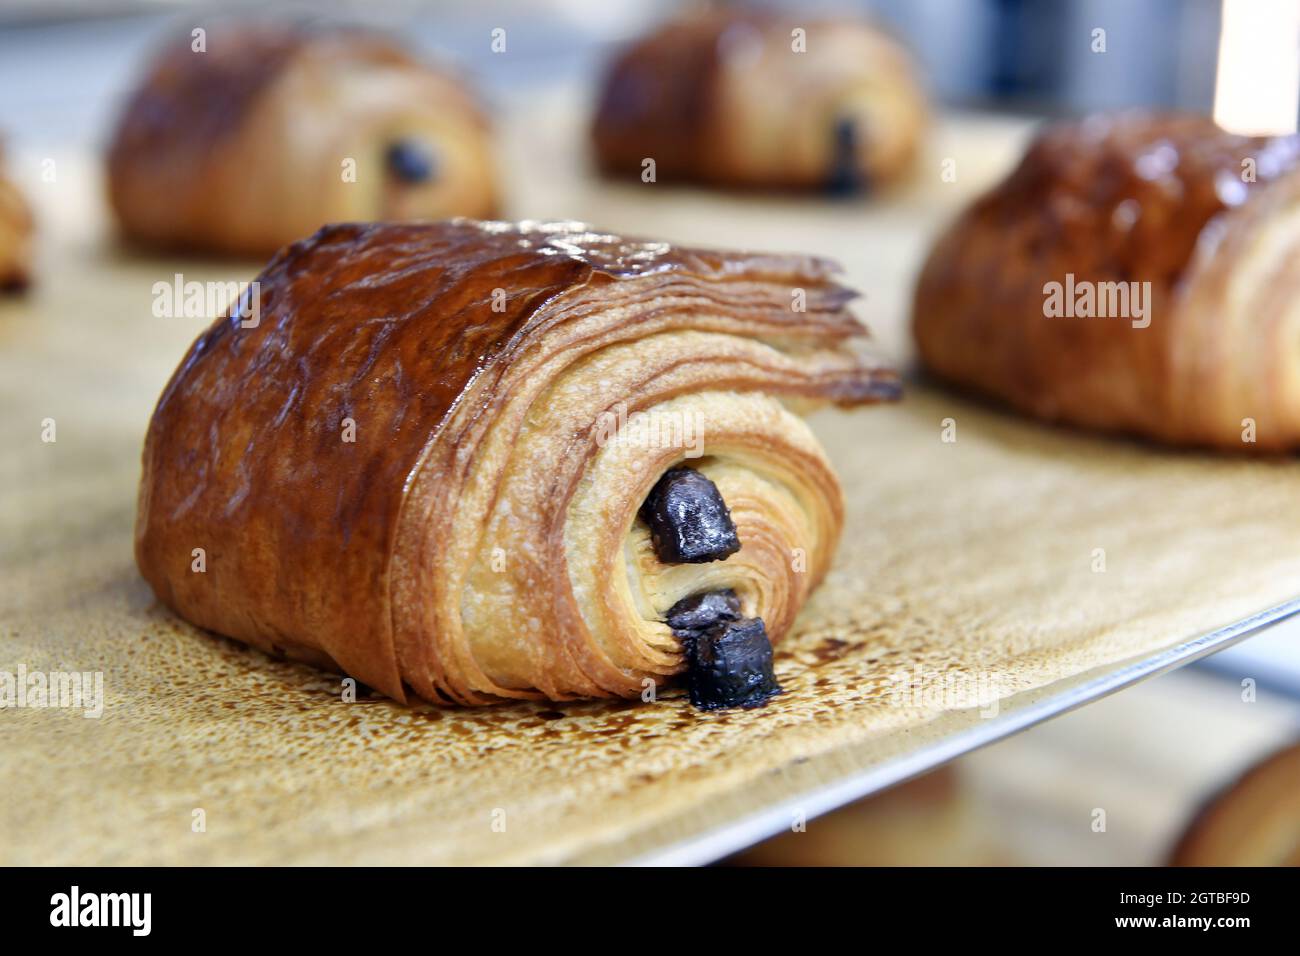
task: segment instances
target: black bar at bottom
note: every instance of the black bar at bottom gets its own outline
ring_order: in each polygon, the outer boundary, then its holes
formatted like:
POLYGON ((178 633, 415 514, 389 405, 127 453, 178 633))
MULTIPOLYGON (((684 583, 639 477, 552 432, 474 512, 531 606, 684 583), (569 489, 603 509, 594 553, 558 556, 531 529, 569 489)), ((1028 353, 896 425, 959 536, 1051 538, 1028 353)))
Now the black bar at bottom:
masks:
POLYGON ((1226 944, 1258 930, 1275 932, 1295 925, 1296 879, 1293 870, 1020 869, 800 870, 796 869, 592 870, 469 869, 64 869, 8 869, 0 899, 6 948, 32 937, 92 939, 193 941, 209 945, 277 942, 349 947, 392 938, 449 942, 463 934, 504 946, 571 941, 571 946, 661 945, 684 930, 693 949, 711 932, 730 946, 766 945, 768 927, 779 925, 830 942, 832 933, 851 933, 865 944, 911 930, 919 941, 1006 939, 1007 932, 1050 931, 1053 939, 1184 939, 1194 934, 1226 944))

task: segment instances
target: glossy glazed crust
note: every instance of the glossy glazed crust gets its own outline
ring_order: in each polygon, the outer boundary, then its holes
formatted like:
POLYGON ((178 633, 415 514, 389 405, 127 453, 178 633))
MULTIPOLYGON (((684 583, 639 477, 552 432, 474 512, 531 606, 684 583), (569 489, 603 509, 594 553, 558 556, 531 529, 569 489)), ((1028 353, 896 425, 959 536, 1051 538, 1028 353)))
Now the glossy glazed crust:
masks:
POLYGON ((142 244, 263 257, 331 221, 491 215, 497 203, 486 120, 471 96, 455 78, 417 59, 387 37, 359 30, 254 22, 210 29, 204 52, 195 52, 190 35, 176 37, 161 50, 123 110, 108 153, 108 194, 123 235, 142 244), (438 159, 439 175, 427 184, 398 183, 384 166, 385 148, 402 135, 426 143, 438 159))
POLYGON ((604 173, 639 182, 645 158, 656 160, 656 182, 695 181, 738 187, 814 189, 827 187, 836 178, 835 125, 838 118, 854 119, 861 141, 852 163, 861 179, 876 185, 901 175, 912 162, 927 121, 926 100, 907 54, 894 40, 856 19, 796 21, 765 12, 718 10, 671 21, 627 48, 612 62, 603 83, 592 132, 597 160, 604 173), (792 30, 805 30, 806 52, 794 52, 792 30))
POLYGON ((0 293, 18 291, 26 288, 31 281, 32 245, 34 222, 30 209, 15 185, 5 178, 0 168, 0 293))
POLYGON ((1171 857, 1170 865, 1179 866, 1300 866, 1300 745, 1292 745, 1272 755, 1252 768, 1204 806, 1181 837, 1171 857))
POLYGON ((923 362, 936 374, 1044 419, 1147 436, 1161 441, 1252 451, 1300 446, 1300 372, 1293 343, 1300 326, 1300 141, 1295 137, 1266 139, 1230 135, 1201 117, 1120 114, 1051 127, 1033 143, 1016 171, 957 220, 936 243, 920 275, 914 301, 913 328, 923 362), (1065 284, 1070 275, 1076 283, 1150 283, 1146 316, 1097 317, 1046 315, 1047 284, 1065 284), (1256 442, 1243 442, 1243 418, 1256 422, 1256 442))
POLYGON ((799 396, 849 405, 897 397, 897 376, 861 355, 863 329, 845 307, 854 294, 834 283, 830 265, 817 259, 698 251, 598 234, 579 224, 456 223, 331 226, 281 252, 260 276, 261 313, 255 329, 220 319, 194 344, 161 397, 147 436, 137 524, 137 561, 158 598, 192 622, 263 648, 338 668, 401 700, 410 692, 434 702, 484 703, 504 697, 632 696, 681 669, 680 648, 660 618, 670 604, 697 589, 733 586, 778 640, 831 559, 842 513, 838 484, 811 432, 773 396, 799 396), (636 511, 655 480, 693 447, 732 509, 743 547, 727 561, 675 567, 658 565, 636 511), (691 426, 704 441, 641 440, 617 423, 642 413, 691 426), (793 289, 806 290, 807 311, 791 310, 793 289), (192 572, 195 548, 205 549, 206 571, 192 572))

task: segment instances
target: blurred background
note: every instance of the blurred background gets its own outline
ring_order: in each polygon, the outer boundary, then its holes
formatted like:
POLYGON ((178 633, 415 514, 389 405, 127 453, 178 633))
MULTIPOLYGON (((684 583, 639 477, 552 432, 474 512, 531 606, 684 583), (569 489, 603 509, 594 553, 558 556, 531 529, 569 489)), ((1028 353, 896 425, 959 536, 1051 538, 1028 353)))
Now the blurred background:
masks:
MULTIPOLYGON (((808 825, 807 834, 775 839, 735 863, 1028 863, 1159 864, 1202 801, 1259 758, 1300 733, 1300 628, 1292 620, 1186 671, 1171 674, 964 758, 930 777, 808 825), (1096 828, 1097 809, 1105 810, 1106 827, 1096 828)), ((479 0, 469 3, 374 0, 301 4, 186 3, 179 0, 0 0, 0 129, 15 156, 95 154, 103 147, 121 101, 163 34, 215 14, 276 10, 277 14, 333 17, 393 30, 414 46, 462 64, 494 105, 525 89, 543 104, 550 89, 590 99, 602 64, 618 46, 685 5, 667 0, 479 0), (486 37, 498 25, 510 26, 510 56, 492 58, 486 37)), ((1212 111, 1220 32, 1225 6, 1218 0, 863 0, 849 4, 797 4, 799 10, 851 8, 871 14, 903 39, 919 59, 941 114, 983 116, 1035 119, 1130 105, 1212 111), (1096 52, 1097 30, 1103 30, 1104 56, 1096 52)), ((510 215, 585 215, 580 200, 561 208, 509 208, 510 215)), ((546 198, 556 207, 579 194, 556 187, 546 198)), ((558 126, 557 138, 576 136, 571 127, 558 126)))
MULTIPOLYGON (((311 3, 191 3, 180 0, 3 0, 0 4, 0 115, 13 138, 102 139, 109 108, 124 94, 143 55, 177 17, 274 9, 311 16, 332 15, 395 29, 415 45, 449 55, 479 74, 488 89, 581 82, 591 76, 613 47, 684 5, 680 0, 481 0, 471 3, 405 0, 326 1, 311 3), (487 67, 487 31, 507 22, 513 35, 508 62, 487 67)), ((799 11, 851 9, 868 12, 904 39, 920 60, 936 98, 948 105, 1049 114, 1136 105, 1208 110, 1212 102, 1221 0, 860 0, 855 3, 798 3, 799 11), (1094 53, 1093 29, 1106 30, 1105 56, 1094 53)))

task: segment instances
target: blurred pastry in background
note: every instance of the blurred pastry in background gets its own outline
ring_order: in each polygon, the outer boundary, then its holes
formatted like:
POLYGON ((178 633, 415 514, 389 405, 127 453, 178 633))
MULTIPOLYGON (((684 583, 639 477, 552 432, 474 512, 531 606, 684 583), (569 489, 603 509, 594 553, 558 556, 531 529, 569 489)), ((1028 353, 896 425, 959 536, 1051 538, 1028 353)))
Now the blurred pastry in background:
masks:
POLYGON ((1300 866, 1300 743, 1273 754, 1250 769, 1224 791, 1217 795, 1201 809, 1179 841, 1172 855, 1171 864, 1183 866, 1300 866))
POLYGON ((857 18, 817 19, 790 18, 769 12, 720 9, 673 20, 632 44, 614 60, 605 78, 593 124, 594 147, 600 168, 611 176, 640 179, 652 158, 656 182, 693 181, 723 186, 853 192, 897 178, 910 166, 927 122, 927 104, 910 57, 898 42, 857 18))
POLYGON ((27 287, 31 278, 31 271, 34 222, 30 209, 17 187, 4 176, 3 148, 0 148, 0 293, 20 291, 27 287))
POLYGON ((388 37, 352 28, 259 23, 230 24, 208 31, 201 51, 188 35, 174 39, 150 66, 142 84, 129 99, 108 154, 109 197, 124 236, 141 244, 262 257, 330 222, 491 216, 497 206, 488 123, 476 100, 457 77, 418 59, 388 37))
POLYGON ((1300 200, 1300 138, 1234 136, 1200 116, 1124 113, 1054 125, 1036 139, 1015 171, 962 215, 936 243, 921 273, 914 297, 913 328, 922 361, 934 374, 1044 420, 1143 436, 1163 442, 1242 451, 1300 448, 1300 200))
POLYGON ((748 866, 939 866, 1000 865, 1007 862, 986 835, 990 828, 981 818, 976 805, 964 792, 958 769, 951 764, 821 817, 807 821, 805 830, 781 834, 730 859, 729 864, 748 866))

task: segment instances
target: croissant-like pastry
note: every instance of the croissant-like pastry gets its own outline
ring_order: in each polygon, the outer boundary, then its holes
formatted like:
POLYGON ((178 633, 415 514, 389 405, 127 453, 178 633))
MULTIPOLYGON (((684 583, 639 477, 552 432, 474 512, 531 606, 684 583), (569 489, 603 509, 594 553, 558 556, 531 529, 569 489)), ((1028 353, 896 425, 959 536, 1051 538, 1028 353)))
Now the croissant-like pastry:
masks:
POLYGON ((793 20, 769 11, 712 10, 672 21, 623 50, 607 72, 594 121, 593 136, 599 166, 612 176, 641 177, 646 159, 655 160, 655 181, 688 180, 738 187, 851 190, 897 177, 912 161, 927 121, 927 103, 909 56, 897 42, 856 18, 793 20))
POLYGON ((0 291, 16 291, 26 288, 31 279, 32 245, 34 222, 30 209, 15 185, 7 179, 0 169, 0 291))
POLYGON ((257 23, 213 28, 204 38, 204 51, 186 35, 163 50, 121 116, 108 156, 109 197, 124 236, 147 245, 264 256, 332 221, 490 216, 497 205, 488 130, 483 113, 458 79, 415 58, 387 37, 355 29, 257 23))
POLYGON ((1300 447, 1300 294, 1300 137, 1250 138, 1224 132, 1206 118, 1125 113, 1054 126, 1036 139, 1015 172, 967 211, 938 241, 921 272, 914 299, 913 329, 923 363, 934 373, 1043 419, 1146 436, 1163 442, 1241 450, 1280 450, 1300 447))
POLYGON ((1171 866, 1300 866, 1300 745, 1292 745, 1273 754, 1250 769, 1229 787, 1204 806, 1181 837, 1172 855, 1171 866))
POLYGON ((684 669, 684 650, 701 664, 691 696, 755 702, 771 693, 768 639, 779 640, 830 563, 841 525, 841 490, 817 440, 783 398, 856 404, 897 397, 897 375, 867 360, 860 345, 866 332, 846 308, 854 294, 832 281, 832 265, 813 258, 700 251, 600 234, 576 223, 457 222, 331 226, 281 251, 256 281, 261 310, 243 305, 199 337, 159 399, 145 445, 136 537, 137 564, 160 600, 191 622, 259 647, 341 670, 393 697, 476 705, 506 698, 634 697, 684 669))

